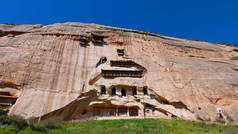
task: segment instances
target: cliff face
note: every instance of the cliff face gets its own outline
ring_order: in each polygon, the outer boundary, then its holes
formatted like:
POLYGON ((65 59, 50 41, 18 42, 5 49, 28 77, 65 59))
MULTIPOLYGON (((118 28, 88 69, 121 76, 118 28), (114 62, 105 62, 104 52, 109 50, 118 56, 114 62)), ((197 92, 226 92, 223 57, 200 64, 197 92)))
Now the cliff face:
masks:
MULTIPOLYGON (((213 121, 222 120, 226 122, 238 123, 238 60, 229 60, 233 57, 238 56, 238 48, 234 46, 229 46, 199 41, 195 41, 175 38, 152 34, 138 31, 108 27, 94 24, 69 23, 41 26, 43 25, 14 25, 0 24, 0 93, 8 92, 19 99, 10 107, 10 114, 15 114, 23 116, 26 118, 44 116, 44 117, 59 116, 66 120, 74 120, 116 118, 144 118, 148 117, 157 118, 179 118, 191 120, 213 121)), ((4 104, 4 95, 0 96, 1 100, 4 104)))

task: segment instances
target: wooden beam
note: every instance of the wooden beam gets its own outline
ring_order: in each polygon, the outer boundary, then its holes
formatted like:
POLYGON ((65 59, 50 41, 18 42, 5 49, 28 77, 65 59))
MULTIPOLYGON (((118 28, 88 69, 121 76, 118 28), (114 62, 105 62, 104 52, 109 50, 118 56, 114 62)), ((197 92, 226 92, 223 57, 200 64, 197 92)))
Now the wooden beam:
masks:
POLYGON ((17 99, 17 97, 12 96, 0 95, 0 100, 5 101, 3 100, 16 101, 17 99))

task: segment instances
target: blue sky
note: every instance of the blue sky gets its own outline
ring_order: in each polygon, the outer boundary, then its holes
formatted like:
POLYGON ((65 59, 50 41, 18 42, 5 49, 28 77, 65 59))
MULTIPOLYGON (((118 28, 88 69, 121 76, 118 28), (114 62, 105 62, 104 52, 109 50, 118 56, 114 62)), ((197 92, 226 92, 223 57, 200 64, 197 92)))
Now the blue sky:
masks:
POLYGON ((232 44, 238 44, 238 0, 116 0, 42 0, 2 0, 1 5, 0 23, 31 24, 48 24, 66 22, 73 22, 94 23, 138 30, 145 30, 153 33, 156 32, 160 34, 175 37, 179 37, 189 39, 194 39, 205 40, 213 42, 226 42, 232 44))

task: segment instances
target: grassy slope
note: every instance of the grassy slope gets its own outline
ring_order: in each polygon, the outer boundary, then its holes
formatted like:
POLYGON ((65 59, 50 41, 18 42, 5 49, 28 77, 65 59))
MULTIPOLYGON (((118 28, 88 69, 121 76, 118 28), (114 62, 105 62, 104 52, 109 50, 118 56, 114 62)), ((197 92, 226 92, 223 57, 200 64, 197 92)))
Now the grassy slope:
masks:
POLYGON ((238 126, 223 125, 215 124, 209 124, 193 122, 180 120, 155 119, 154 119, 132 119, 128 120, 107 120, 93 121, 77 123, 69 123, 63 124, 62 128, 54 129, 48 129, 44 132, 34 131, 29 127, 25 129, 20 131, 15 128, 8 126, 0 126, 0 134, 15 134, 17 130, 20 134, 38 134, 42 133, 57 134, 79 134, 83 133, 100 134, 109 134, 113 133, 122 134, 128 133, 129 134, 148 133, 171 134, 205 134, 203 133, 210 134, 238 134, 238 126))

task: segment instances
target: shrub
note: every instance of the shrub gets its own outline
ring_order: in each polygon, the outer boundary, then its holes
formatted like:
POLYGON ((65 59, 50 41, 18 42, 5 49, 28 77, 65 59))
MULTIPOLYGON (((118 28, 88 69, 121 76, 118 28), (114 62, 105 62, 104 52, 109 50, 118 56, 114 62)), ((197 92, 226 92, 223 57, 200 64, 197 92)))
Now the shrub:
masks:
POLYGON ((238 71, 238 68, 234 68, 233 70, 238 71))
POLYGON ((0 108, 0 115, 7 115, 8 111, 9 110, 5 110, 0 108))
POLYGON ((0 124, 9 125, 11 124, 9 123, 11 123, 9 118, 8 117, 7 112, 8 114, 8 110, 6 110, 0 109, 0 124))
POLYGON ((45 132, 46 130, 46 128, 53 129, 57 128, 61 128, 62 123, 63 121, 59 118, 54 117, 52 118, 48 118, 50 119, 43 120, 39 123, 38 124, 37 120, 33 120, 29 122, 29 124, 32 130, 40 131, 45 132))
POLYGON ((238 56, 234 57, 232 57, 231 60, 238 60, 238 56))
POLYGON ((149 32, 145 30, 140 30, 145 33, 149 33, 149 32))
POLYGON ((15 115, 10 115, 12 116, 9 116, 10 121, 12 125, 20 129, 23 129, 27 127, 28 126, 27 122, 23 117, 15 115))

